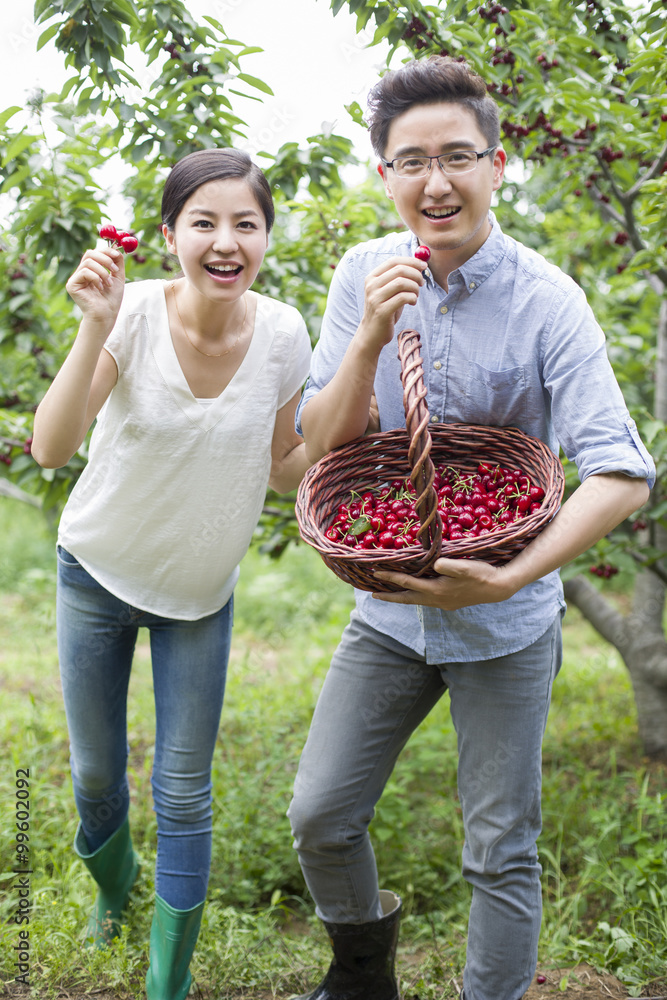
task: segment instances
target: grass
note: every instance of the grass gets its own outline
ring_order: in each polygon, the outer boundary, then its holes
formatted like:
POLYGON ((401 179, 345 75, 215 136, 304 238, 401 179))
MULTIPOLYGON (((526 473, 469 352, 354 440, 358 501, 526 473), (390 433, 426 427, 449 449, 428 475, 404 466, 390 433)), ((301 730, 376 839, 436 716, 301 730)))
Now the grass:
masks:
MULTIPOLYGON (((252 551, 245 561, 237 593, 233 652, 214 773, 215 812, 212 877, 202 933, 192 968, 203 997, 266 998, 305 990, 328 961, 328 949, 306 893, 285 815, 297 763, 320 685, 352 603, 350 590, 333 576, 310 549, 298 545, 276 563, 252 551)), ((93 894, 89 877, 70 849, 76 825, 69 778, 67 739, 59 687, 54 622, 54 540, 38 512, 3 498, 0 502, 0 740, 5 765, 0 782, 3 890, 0 900, 0 971, 4 981, 12 980, 18 897, 14 887, 16 771, 30 768, 30 964, 33 995, 48 1000, 64 988, 72 994, 97 986, 123 998, 141 995, 147 960, 155 837, 150 788, 154 717, 148 646, 142 635, 130 688, 132 826, 143 865, 129 920, 118 946, 107 953, 87 954, 78 941, 93 894)), ((565 664, 556 685, 544 750, 544 829, 540 844, 544 876, 544 915, 540 954, 542 963, 565 965, 584 961, 618 975, 632 994, 666 992, 655 987, 667 962, 665 770, 643 761, 638 747, 632 693, 625 668, 573 609, 565 620, 565 664)), ((458 873, 462 833, 456 789, 455 741, 445 697, 417 731, 398 763, 372 826, 382 882, 402 895, 405 909, 399 963, 406 996, 418 989, 422 1000, 454 996, 464 963, 468 889, 458 873)))

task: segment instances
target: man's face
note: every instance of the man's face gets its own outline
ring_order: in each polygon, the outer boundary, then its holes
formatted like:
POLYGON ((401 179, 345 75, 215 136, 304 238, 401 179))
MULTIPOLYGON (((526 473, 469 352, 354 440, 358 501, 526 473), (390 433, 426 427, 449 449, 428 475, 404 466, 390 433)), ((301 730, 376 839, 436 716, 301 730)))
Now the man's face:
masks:
MULTIPOLYGON (((441 251, 441 259, 458 266, 470 258, 483 244, 490 232, 488 214, 493 192, 501 186, 506 157, 502 148, 480 160, 472 171, 459 175, 446 175, 434 160, 428 174, 419 178, 397 177, 392 168, 383 167, 381 171, 389 198, 394 201, 399 215, 408 228, 436 255, 441 251)), ((460 104, 443 103, 416 105, 396 118, 391 124, 384 158, 388 161, 407 154, 434 156, 461 149, 470 149, 480 152, 489 147, 473 114, 460 104)))

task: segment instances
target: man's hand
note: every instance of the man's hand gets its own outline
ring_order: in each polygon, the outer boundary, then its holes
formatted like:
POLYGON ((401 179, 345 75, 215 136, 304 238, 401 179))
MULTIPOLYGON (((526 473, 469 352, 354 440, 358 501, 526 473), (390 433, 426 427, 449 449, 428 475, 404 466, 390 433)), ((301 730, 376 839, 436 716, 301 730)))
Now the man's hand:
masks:
POLYGON ((370 403, 368 424, 365 433, 366 435, 380 432, 381 428, 379 414, 379 410, 376 397, 373 393, 370 403))
POLYGON ((365 280, 364 311, 357 336, 374 347, 378 351, 392 340, 395 326, 398 322, 404 306, 416 304, 419 292, 425 280, 422 273, 426 268, 426 263, 412 257, 395 257, 383 263, 369 273, 365 280))
POLYGON ((434 565, 435 571, 440 575, 436 578, 421 578, 400 572, 376 571, 374 575, 379 580, 395 583, 405 589, 399 592, 387 593, 373 593, 374 598, 387 602, 435 607, 444 610, 453 610, 485 603, 495 603, 508 599, 515 592, 510 586, 503 569, 480 560, 439 558, 434 565))

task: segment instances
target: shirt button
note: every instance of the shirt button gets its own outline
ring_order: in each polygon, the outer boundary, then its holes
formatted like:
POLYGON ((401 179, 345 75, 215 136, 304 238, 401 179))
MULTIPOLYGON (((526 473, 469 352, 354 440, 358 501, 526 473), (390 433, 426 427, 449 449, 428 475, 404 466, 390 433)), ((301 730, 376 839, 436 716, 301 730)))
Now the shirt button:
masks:
POLYGON ((477 286, 478 285, 474 282, 472 282, 469 284, 469 288, 472 290, 476 288, 477 286))
POLYGON ((436 370, 440 370, 442 366, 441 362, 439 361, 435 361, 433 366, 436 370))
POLYGON ((436 415, 432 415, 434 416, 431 416, 431 422, 434 423, 438 422, 438 418, 436 415))
POLYGON ((442 306, 440 310, 441 314, 445 315, 448 311, 448 307, 445 305, 446 306, 442 306))

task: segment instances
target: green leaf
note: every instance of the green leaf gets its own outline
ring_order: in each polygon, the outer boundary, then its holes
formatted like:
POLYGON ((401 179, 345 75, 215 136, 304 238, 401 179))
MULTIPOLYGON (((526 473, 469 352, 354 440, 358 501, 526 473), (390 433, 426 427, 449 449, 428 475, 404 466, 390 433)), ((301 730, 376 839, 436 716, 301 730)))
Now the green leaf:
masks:
POLYGON ((0 115, 0 128, 3 128, 5 125, 14 115, 23 110, 20 106, 12 106, 3 111, 0 115))
POLYGON ((225 32, 223 25, 218 21, 214 18, 208 15, 204 15, 203 19, 214 27, 219 31, 224 34, 225 32))
POLYGON ((51 25, 40 35, 36 45, 36 50, 39 51, 59 30, 61 26, 57 23, 51 25))
POLYGON ((270 86, 263 81, 255 77, 245 73, 239 73, 236 78, 274 97, 274 93, 270 86))
POLYGON ((43 16, 48 13, 49 17, 54 15, 52 0, 35 0, 33 14, 35 22, 38 23, 42 20, 48 19, 43 16))
POLYGON ((358 102, 355 101, 350 104, 345 106, 345 108, 355 122, 363 127, 366 127, 363 117, 364 113, 358 102))
POLYGON ((3 165, 7 164, 17 157, 31 145, 37 141, 35 136, 25 132, 21 132, 8 146, 2 161, 3 165))

